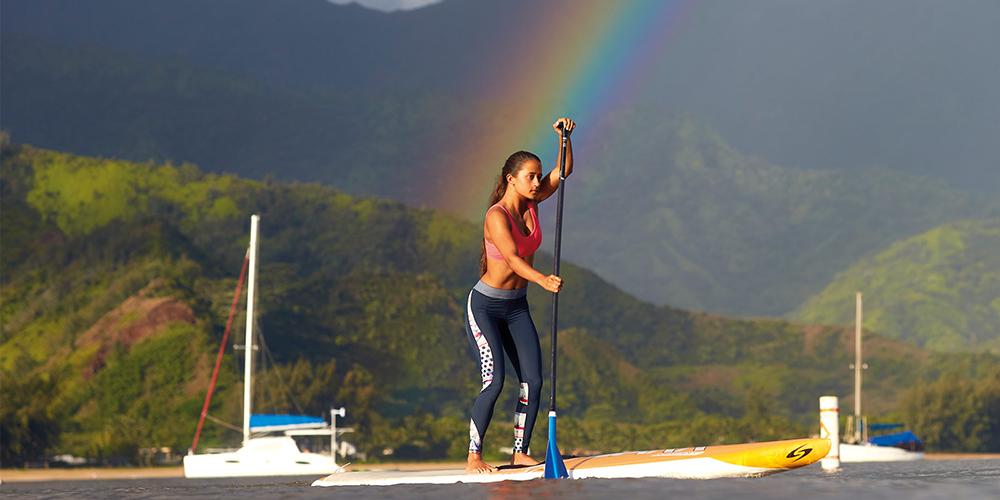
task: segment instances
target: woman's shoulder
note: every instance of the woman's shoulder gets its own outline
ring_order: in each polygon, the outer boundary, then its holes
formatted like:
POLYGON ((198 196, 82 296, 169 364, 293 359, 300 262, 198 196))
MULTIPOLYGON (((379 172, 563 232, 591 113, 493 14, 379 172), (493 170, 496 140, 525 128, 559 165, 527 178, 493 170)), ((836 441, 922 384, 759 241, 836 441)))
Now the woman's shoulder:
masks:
POLYGON ((487 209, 485 216, 485 220, 488 224, 491 220, 496 221, 505 221, 509 219, 509 216, 506 210, 503 206, 499 204, 495 204, 487 209))
POLYGON ((538 218, 538 202, 534 201, 529 201, 528 204, 529 208, 528 213, 531 217, 531 218, 536 219, 538 218))
POLYGON ((489 217, 493 214, 497 214, 502 215, 506 217, 510 215, 510 212, 501 203, 497 203, 488 208, 486 216, 489 217))

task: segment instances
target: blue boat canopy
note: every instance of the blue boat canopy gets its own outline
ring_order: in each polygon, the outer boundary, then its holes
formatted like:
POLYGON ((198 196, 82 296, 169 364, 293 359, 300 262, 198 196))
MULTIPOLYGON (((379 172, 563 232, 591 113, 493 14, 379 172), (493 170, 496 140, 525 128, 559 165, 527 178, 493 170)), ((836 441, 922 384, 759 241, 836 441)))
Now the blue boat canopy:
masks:
POLYGON ((911 443, 922 443, 922 441, 914 434, 910 431, 905 431, 900 433, 883 436, 874 437, 870 438, 870 444, 878 446, 893 446, 897 447, 904 444, 911 443))
POLYGON ((298 429, 307 429, 322 428, 327 425, 325 421, 322 417, 318 417, 295 415, 281 415, 257 414, 250 417, 250 429, 255 432, 274 432, 298 429))
POLYGON ((893 424, 869 424, 868 426, 869 430, 873 430, 878 431, 883 430, 887 430, 899 428, 905 426, 905 424, 899 423, 893 424))

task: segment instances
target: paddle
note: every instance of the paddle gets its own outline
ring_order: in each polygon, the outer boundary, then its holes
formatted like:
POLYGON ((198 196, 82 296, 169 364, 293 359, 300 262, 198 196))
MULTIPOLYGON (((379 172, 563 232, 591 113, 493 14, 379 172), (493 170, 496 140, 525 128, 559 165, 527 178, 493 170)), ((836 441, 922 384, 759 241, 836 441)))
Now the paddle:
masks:
MULTIPOLYGON (((565 464, 556 443, 556 362, 558 293, 553 293, 552 300, 551 356, 550 385, 550 405, 548 417, 548 441, 545 464, 544 475, 545 479, 567 478, 568 474, 565 464)), ((556 216, 556 231, 554 243, 554 257, 553 274, 559 276, 563 205, 564 199, 565 167, 568 136, 561 122, 559 124, 561 143, 559 173, 560 180, 557 188, 558 194, 556 216)))

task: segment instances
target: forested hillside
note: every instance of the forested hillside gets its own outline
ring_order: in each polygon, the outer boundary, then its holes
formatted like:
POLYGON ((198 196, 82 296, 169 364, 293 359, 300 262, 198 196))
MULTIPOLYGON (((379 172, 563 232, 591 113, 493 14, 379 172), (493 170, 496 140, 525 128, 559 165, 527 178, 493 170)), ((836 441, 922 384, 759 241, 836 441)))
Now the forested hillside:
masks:
POLYGON ((943 225, 925 233, 894 244, 888 249, 870 258, 861 260, 842 273, 822 292, 812 297, 790 316, 794 320, 810 323, 851 324, 854 320, 854 291, 864 292, 864 326, 886 335, 937 350, 984 349, 1000 350, 1000 219, 962 221, 943 225))
MULTIPOLYGON (((478 227, 442 212, 412 209, 396 202, 351 197, 322 185, 267 183, 202 173, 192 164, 176 166, 93 159, 5 143, 2 153, 2 259, 0 295, 3 464, 11 464, 57 451, 97 457, 134 457, 139 448, 168 446, 181 453, 190 443, 248 240, 248 214, 262 215, 259 320, 272 362, 258 375, 256 411, 323 413, 332 405, 346 405, 355 444, 375 458, 389 445, 403 458, 459 457, 466 451, 468 408, 479 385, 462 322, 463 301, 476 277, 478 227)), ((733 320, 642 303, 578 267, 566 265, 560 324, 566 328, 560 343, 560 405, 567 450, 614 450, 779 438, 811 433, 816 419, 816 398, 826 393, 849 397, 852 333, 841 327, 801 327, 782 321, 733 320)), ((961 380, 982 376, 998 365, 995 355, 938 354, 868 333, 865 344, 872 381, 866 385, 866 405, 874 415, 891 413, 906 391, 951 370, 961 380)), ((240 389, 230 347, 210 414, 239 424, 240 389)), ((509 431, 498 418, 487 440, 488 456, 509 443, 509 431)), ((237 433, 209 424, 204 446, 238 442, 237 433)), ((547 325, 546 294, 531 287, 534 319, 547 325)), ((996 429, 988 428, 975 445, 986 450, 996 429)), ((960 446, 947 438, 937 441, 940 450, 960 446)), ((510 390, 498 409, 514 407, 510 390)))
POLYGON ((796 308, 804 299, 826 286, 836 274, 861 258, 883 250, 896 241, 954 220, 1000 216, 1000 196, 986 197, 949 188, 940 182, 891 171, 872 170, 850 174, 830 171, 804 171, 770 165, 736 151, 703 122, 688 113, 665 119, 655 110, 645 109, 622 114, 611 126, 615 140, 601 144, 573 179, 573 196, 567 203, 567 255, 633 294, 651 301, 692 309, 744 316, 780 316, 796 308))
MULTIPOLYGON (((573 177, 566 215, 566 257, 591 269, 629 293, 658 304, 739 316, 780 316, 799 307, 803 299, 822 291, 838 272, 900 240, 955 220, 1000 216, 1000 199, 947 188, 944 183, 888 171, 826 172, 777 167, 739 153, 696 117, 651 109, 624 111, 611 123, 585 125, 609 131, 600 141, 577 143, 578 174, 573 177)), ((389 197, 409 204, 454 210, 483 203, 493 170, 488 167, 510 151, 479 151, 475 164, 464 163, 461 148, 480 134, 491 134, 514 109, 504 105, 430 93, 379 94, 323 88, 290 91, 244 76, 201 68, 177 58, 148 62, 128 54, 95 47, 59 47, 29 36, 3 35, 3 123, 14 135, 57 150, 137 161, 191 161, 213 172, 261 180, 268 176, 284 181, 320 182, 350 194, 389 197)), ((551 235, 550 216, 544 224, 551 235)))
MULTIPOLYGON (((449 400, 436 404, 430 389, 454 395, 476 385, 470 378, 447 376, 470 362, 455 298, 441 277, 457 282, 474 283, 474 267, 460 264, 474 261, 476 248, 466 223, 435 212, 410 210, 398 203, 352 198, 321 186, 264 184, 203 174, 190 163, 176 167, 91 159, 19 147, 5 148, 3 162, 3 338, 2 363, 5 399, 33 398, 26 407, 3 406, 18 417, 4 418, 5 432, 28 433, 36 426, 58 431, 61 446, 77 454, 97 455, 126 452, 141 443, 184 449, 190 442, 211 368, 210 357, 222 333, 247 241, 247 214, 258 213, 266 220, 261 253, 260 320, 278 368, 303 372, 291 390, 304 410, 321 414, 335 401, 352 408, 353 420, 363 426, 398 395, 409 391, 432 402, 426 411, 447 412, 449 400), (124 426, 154 436, 113 432, 124 426), (37 384, 44 384, 49 398, 38 398, 37 384)), ((213 414, 238 423, 239 398, 232 375, 223 378, 213 414)), ((215 433, 207 435, 206 445, 233 437, 215 433)), ((418 401, 404 401, 407 415, 418 401)))

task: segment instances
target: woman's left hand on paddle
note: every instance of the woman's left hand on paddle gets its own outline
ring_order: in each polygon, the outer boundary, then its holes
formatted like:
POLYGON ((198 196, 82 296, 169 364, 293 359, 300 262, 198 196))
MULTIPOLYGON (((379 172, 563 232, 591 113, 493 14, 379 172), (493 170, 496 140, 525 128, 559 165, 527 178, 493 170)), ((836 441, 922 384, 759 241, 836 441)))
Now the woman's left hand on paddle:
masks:
POLYGON ((574 121, 570 119, 564 117, 557 120, 553 125, 553 129, 558 133, 560 133, 559 124, 562 123, 568 137, 572 132, 576 125, 574 121))

